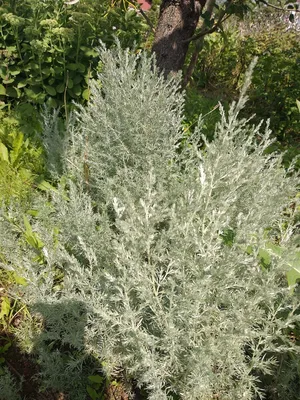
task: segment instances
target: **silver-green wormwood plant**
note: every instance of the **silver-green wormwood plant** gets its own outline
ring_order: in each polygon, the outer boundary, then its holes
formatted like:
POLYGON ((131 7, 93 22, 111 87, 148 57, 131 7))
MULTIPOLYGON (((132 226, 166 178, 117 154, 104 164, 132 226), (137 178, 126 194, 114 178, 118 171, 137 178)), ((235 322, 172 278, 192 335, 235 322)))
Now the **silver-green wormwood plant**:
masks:
MULTIPOLYGON (((287 338, 286 331, 298 321, 299 300, 288 287, 285 276, 291 257, 297 246, 292 217, 284 212, 296 194, 297 178, 281 168, 281 156, 264 154, 270 143, 270 131, 238 117, 240 109, 245 106, 245 94, 225 113, 221 107, 221 121, 215 128, 215 139, 200 150, 198 144, 201 133, 201 121, 185 147, 179 151, 177 144, 182 136, 182 125, 184 96, 176 79, 165 80, 160 76, 151 59, 142 54, 134 55, 127 51, 101 49, 103 71, 91 86, 92 95, 88 107, 80 107, 69 123, 64 140, 58 131, 56 114, 45 116, 44 132, 48 156, 48 164, 54 178, 60 180, 57 191, 51 191, 49 202, 42 196, 33 204, 38 214, 30 219, 32 230, 43 243, 39 258, 34 248, 16 234, 16 230, 7 219, 21 225, 21 217, 12 209, 1 217, 1 251, 6 257, 6 268, 14 268, 27 279, 28 284, 24 289, 26 301, 34 307, 48 310, 45 317, 51 329, 43 333, 51 341, 60 340, 78 350, 79 354, 92 354, 102 360, 108 375, 121 368, 149 391, 149 400, 166 400, 172 394, 183 400, 253 400, 265 395, 259 379, 269 374, 279 374, 281 358, 288 354, 297 354, 300 350, 287 338), (280 256, 265 246, 272 236, 280 236, 282 251, 280 256), (267 249, 271 262, 267 268, 260 264, 259 253, 260 249, 267 249), (64 303, 68 309, 67 324, 65 318, 64 303)), ((44 360, 44 366, 52 380, 59 379, 55 374, 57 369, 44 360)), ((81 369, 80 361, 73 360, 73 369, 81 369)))

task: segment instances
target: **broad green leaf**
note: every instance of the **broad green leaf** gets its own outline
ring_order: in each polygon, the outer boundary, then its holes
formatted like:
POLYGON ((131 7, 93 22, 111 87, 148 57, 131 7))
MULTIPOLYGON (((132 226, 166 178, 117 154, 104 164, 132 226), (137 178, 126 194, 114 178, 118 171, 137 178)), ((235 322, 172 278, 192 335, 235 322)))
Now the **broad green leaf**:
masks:
POLYGON ((253 247, 249 245, 248 245, 246 249, 246 253, 250 255, 253 254, 253 247))
POLYGON ((39 239, 38 235, 34 232, 33 231, 29 221, 26 216, 25 214, 23 217, 23 219, 25 227, 25 236, 28 243, 29 244, 34 248, 39 250, 43 248, 44 247, 44 243, 39 239))
POLYGON ((69 78, 67 83, 67 87, 70 89, 72 89, 74 84, 73 85, 73 80, 70 78, 69 78))
POLYGON ((50 69, 52 68, 46 67, 47 68, 43 67, 42 70, 42 74, 45 75, 49 76, 53 70, 50 69))
POLYGON ((0 347, 0 353, 2 354, 6 352, 11 346, 12 345, 11 341, 8 341, 5 345, 0 347))
POLYGON ((22 156, 22 144, 24 143, 23 138, 24 138, 22 133, 17 133, 13 141, 13 149, 10 153, 9 157, 12 165, 16 166, 17 163, 16 163, 18 159, 22 156))
POLYGON ((12 53, 17 51, 17 47, 15 46, 7 46, 6 49, 7 52, 12 53))
POLYGON ((32 89, 25 88, 25 92, 27 97, 30 99, 34 99, 36 96, 36 95, 33 91, 32 89))
POLYGON ((14 76, 15 76, 21 73, 21 69, 15 66, 9 68, 9 73, 14 76))
POLYGON ((23 220, 25 228, 25 231, 26 235, 32 235, 33 233, 32 228, 28 219, 25 214, 24 216, 23 214, 23 220))
POLYGON ((73 91, 76 96, 80 96, 82 89, 80 85, 77 85, 73 87, 73 91))
POLYGON ((278 256, 281 256, 283 251, 283 250, 280 246, 276 245, 275 244, 271 242, 267 242, 266 244, 266 248, 271 250, 271 252, 278 256))
POLYGON ((25 227, 25 237, 28 243, 29 244, 34 248, 38 250, 42 249, 44 247, 44 243, 39 239, 38 235, 34 232, 33 231, 29 221, 26 216, 27 215, 23 215, 23 219, 25 227))
POLYGON ((18 81, 17 88, 22 88, 26 86, 27 86, 28 82, 27 84, 27 81, 20 81, 19 83, 18 81))
POLYGON ((6 146, 1 142, 0 143, 0 159, 2 159, 4 161, 9 162, 8 154, 8 150, 6 146))
POLYGON ((66 68, 69 70, 74 71, 78 69, 78 65, 75 63, 70 63, 66 65, 66 68))
POLYGON ((260 259, 262 264, 263 264, 263 267, 268 267, 271 263, 271 257, 269 253, 266 249, 259 249, 258 255, 260 259))
POLYGON ((54 87, 47 85, 45 85, 45 89, 48 94, 52 96, 55 96, 56 95, 56 91, 54 87))
MULTIPOLYGON (((294 286, 300 278, 300 251, 295 251, 294 253, 290 255, 289 260, 288 262, 291 268, 291 270, 287 272, 287 277, 288 285, 290 286, 294 286)), ((291 292, 295 291, 294 290, 292 287, 291 292)))
POLYGON ((54 192, 58 193, 58 190, 48 182, 47 181, 43 181, 36 187, 39 189, 43 191, 54 191, 54 192))
POLYGON ((46 103, 49 107, 53 108, 57 108, 58 106, 57 102, 53 97, 49 97, 46 103))
MULTIPOLYGON (((30 244, 34 249, 38 250, 42 249, 44 246, 43 242, 41 242, 37 235, 34 233, 31 235, 26 235, 26 239, 29 245, 30 244)), ((36 258, 39 259, 39 258, 40 257, 36 258)))
MULTIPOLYGON (((287 272, 287 276, 288 286, 290 287, 295 285, 300 279, 300 268, 292 268, 291 270, 287 272)), ((294 291, 294 288, 291 288, 291 293, 295 292, 294 291)))
MULTIPOLYGON (((52 191, 58 193, 60 192, 53 186, 48 182, 47 181, 43 181, 36 187, 39 189, 43 191, 52 191)), ((61 193, 62 197, 67 201, 69 201, 69 200, 68 196, 64 193, 61 193)))
POLYGON ((14 279, 16 283, 23 286, 27 286, 27 282, 25 278, 22 277, 15 273, 14 274, 14 279))
POLYGON ((90 97, 90 91, 89 89, 85 89, 82 93, 83 100, 84 99, 88 101, 90 97))
POLYGON ((1 84, 0 85, 0 95, 5 95, 6 94, 6 90, 4 86, 1 84))
POLYGON ((3 81, 1 81, 5 84, 8 84, 13 83, 15 79, 14 78, 10 78, 8 79, 3 79, 3 81))
POLYGON ((17 133, 13 140, 13 147, 16 152, 18 152, 20 149, 24 141, 24 137, 23 133, 19 132, 21 133, 17 133))
POLYGON ((36 99, 35 99, 37 103, 42 104, 46 101, 45 100, 46 94, 44 93, 39 93, 36 97, 36 99))
POLYGON ((31 209, 27 211, 27 214, 35 217, 38 216, 39 212, 37 211, 39 210, 31 209))
POLYGON ((65 84, 63 83, 60 84, 56 86, 56 91, 59 93, 63 93, 65 89, 65 84))
POLYGON ((76 74, 73 79, 74 85, 76 85, 82 81, 83 78, 84 77, 78 74, 76 74))
POLYGON ((97 400, 99 398, 97 392, 92 387, 88 385, 87 388, 86 387, 88 393, 92 400, 97 400))
POLYGON ((10 302, 9 298, 5 296, 6 297, 2 297, 1 305, 0 318, 0 319, 4 317, 4 316, 8 316, 10 311, 10 302))
POLYGON ((16 88, 12 87, 8 86, 10 87, 7 87, 6 92, 6 96, 15 98, 19 97, 19 94, 16 88))
POLYGON ((77 63, 78 69, 79 72, 84 73, 86 68, 84 64, 81 63, 77 63))
POLYGON ((300 101, 296 99, 296 103, 300 114, 300 101))
POLYGON ((80 48, 88 58, 89 56, 93 57, 97 57, 99 55, 98 51, 95 50, 85 46, 81 46, 80 48))
POLYGON ((88 376, 88 379, 92 382, 99 383, 101 384, 103 382, 104 378, 102 376, 98 375, 94 375, 92 376, 88 376))
POLYGON ((72 89, 68 89, 67 93, 69 93, 67 94, 73 98, 76 98, 77 97, 72 89))

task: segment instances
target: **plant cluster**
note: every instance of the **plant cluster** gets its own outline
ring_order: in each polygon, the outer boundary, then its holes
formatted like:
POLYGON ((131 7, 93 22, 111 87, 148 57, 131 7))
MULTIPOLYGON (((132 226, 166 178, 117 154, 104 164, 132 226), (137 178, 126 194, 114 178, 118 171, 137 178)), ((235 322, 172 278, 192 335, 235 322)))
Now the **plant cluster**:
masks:
POLYGON ((14 102, 30 102, 34 104, 42 104, 46 102, 50 107, 65 106, 70 105, 72 99, 81 102, 89 99, 89 82, 91 77, 95 76, 98 65, 97 53, 94 48, 99 45, 99 39, 108 45, 114 44, 114 36, 119 38, 124 46, 131 46, 135 43, 140 44, 144 34, 149 28, 145 23, 143 18, 138 18, 135 10, 128 10, 128 1, 117 2, 92 0, 83 0, 75 4, 68 5, 62 0, 47 0, 43 1, 27 0, 21 2, 2 0, 0 4, 0 91, 1 107, 5 107, 14 102))
POLYGON ((258 62, 253 75, 252 84, 249 90, 249 103, 246 111, 248 115, 255 113, 257 122, 262 119, 270 118, 272 129, 279 139, 287 141, 291 137, 296 137, 300 130, 300 121, 296 101, 299 96, 300 89, 298 76, 299 72, 299 54, 300 48, 299 33, 291 30, 287 31, 285 26, 266 16, 261 24, 257 14, 252 20, 241 23, 237 26, 228 26, 221 35, 219 34, 210 35, 205 42, 205 47, 201 54, 199 63, 194 75, 194 81, 200 87, 217 94, 226 94, 235 97, 241 85, 247 68, 253 57, 258 56, 258 62))
POLYGON ((91 84, 91 100, 86 108, 80 107, 70 121, 63 141, 56 126, 57 114, 45 116, 44 130, 53 178, 58 182, 57 189, 48 191, 48 201, 42 196, 36 196, 32 214, 25 217, 15 209, 3 210, 0 219, 1 252, 5 255, 4 267, 22 275, 28 284, 22 288, 25 300, 42 323, 40 332, 31 333, 27 323, 18 329, 19 341, 32 337, 31 350, 38 356, 46 386, 61 389, 67 382, 69 392, 74 386, 80 394, 80 374, 88 357, 94 357, 111 377, 122 370, 147 390, 149 400, 173 398, 200 400, 219 398, 223 400, 255 400, 268 391, 268 376, 275 377, 269 385, 281 398, 296 400, 299 392, 297 365, 299 346, 288 336, 299 320, 299 294, 295 289, 297 277, 286 279, 286 274, 299 264, 298 238, 294 218, 297 177, 281 168, 281 155, 264 155, 271 142, 269 129, 262 133, 261 124, 253 127, 246 119, 239 119, 240 110, 245 106, 245 94, 225 112, 222 107, 220 120, 215 129, 213 143, 205 140, 205 149, 199 150, 198 143, 202 127, 201 117, 194 132, 179 152, 176 146, 182 136, 182 126, 184 97, 175 78, 166 81, 158 73, 153 62, 143 54, 136 56, 127 51, 101 50, 103 68, 98 81, 91 84))
POLYGON ((43 151, 42 147, 34 137, 34 132, 31 133, 31 138, 26 135, 29 129, 28 124, 24 119, 21 124, 18 118, 20 114, 23 116, 26 112, 27 116, 30 120, 30 128, 34 129, 35 122, 37 129, 41 129, 40 122, 37 118, 34 122, 35 113, 30 113, 30 106, 24 107, 23 105, 18 112, 7 114, 1 112, 0 117, 0 203, 8 203, 16 201, 19 202, 26 201, 31 194, 33 185, 40 181, 44 172, 43 151))

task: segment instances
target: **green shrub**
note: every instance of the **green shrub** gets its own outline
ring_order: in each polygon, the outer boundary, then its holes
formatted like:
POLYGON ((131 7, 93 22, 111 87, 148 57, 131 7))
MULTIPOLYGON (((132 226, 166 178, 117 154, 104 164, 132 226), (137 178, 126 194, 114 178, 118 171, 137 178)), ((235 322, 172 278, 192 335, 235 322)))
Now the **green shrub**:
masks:
POLYGON ((124 46, 132 46, 135 41, 138 45, 149 28, 144 22, 143 18, 139 18, 134 11, 127 11, 128 1, 117 2, 92 0, 82 0, 76 4, 67 6, 65 0, 49 0, 45 1, 27 0, 19 2, 5 0, 0 7, 0 77, 2 81, 0 85, 0 98, 3 106, 16 102, 31 102, 35 104, 41 104, 45 102, 52 107, 70 104, 72 100, 83 101, 89 99, 89 80, 95 75, 98 64, 98 59, 95 47, 99 45, 99 39, 109 45, 114 44, 114 36, 118 37, 124 46))
MULTIPOLYGON (((64 145, 58 142, 56 156, 63 155, 55 170, 55 162, 51 171, 57 177, 62 167, 65 177, 45 202, 45 197, 35 199, 35 217, 22 220, 23 216, 10 212, 13 229, 3 213, 0 220, 0 242, 10 267, 21 268, 28 284, 23 290, 26 301, 45 318, 42 339, 35 338, 34 349, 46 372, 47 385, 57 387, 56 374, 49 374, 58 364, 69 377, 68 385, 83 367, 83 354, 92 355, 101 361, 109 375, 121 368, 141 386, 146 386, 150 400, 163 400, 172 395, 185 400, 206 400, 218 397, 224 400, 254 400, 267 389, 262 383, 269 374, 275 375, 272 389, 280 392, 280 398, 297 400, 299 386, 290 394, 290 389, 295 382, 298 348, 287 335, 299 317, 299 300, 297 292, 288 287, 285 275, 297 261, 297 239, 293 222, 293 209, 288 207, 295 196, 297 179, 281 168, 281 156, 274 154, 267 156, 263 154, 270 143, 270 130, 261 133, 260 126, 252 126, 237 117, 245 102, 244 96, 230 107, 227 115, 221 107, 221 118, 213 134, 214 140, 201 152, 197 146, 201 129, 201 121, 179 155, 175 145, 182 136, 183 97, 175 80, 164 81, 151 61, 143 53, 137 57, 126 51, 113 52, 103 49, 100 56, 104 66, 100 77, 101 89, 96 81, 91 85, 92 97, 86 109, 82 107, 70 122, 64 145), (289 381, 282 367, 287 359, 290 365, 289 381), (43 341, 51 352, 51 357, 46 357, 43 341), (23 227, 17 237, 15 226, 23 227), (68 355, 65 361, 61 354, 65 350, 68 355)), ((46 121, 44 135, 49 135, 55 144, 55 115, 46 121)))
POLYGON ((20 123, 18 119, 30 110, 28 107, 20 113, 20 111, 25 107, 21 107, 18 112, 8 114, 0 113, 0 203, 4 202, 7 204, 12 201, 20 201, 28 199, 32 192, 33 186, 36 181, 42 180, 42 175, 44 172, 44 163, 42 146, 34 138, 34 126, 41 128, 39 121, 34 119, 32 114, 27 116, 30 120, 30 124, 24 120, 20 123), (29 125, 32 130, 30 138, 25 134, 29 132, 29 125))
POLYGON ((246 69, 254 56, 258 56, 258 61, 253 75, 252 84, 248 92, 249 101, 243 114, 248 116, 255 113, 257 123, 262 119, 271 118, 271 128, 280 140, 287 140, 298 135, 300 131, 300 120, 296 102, 300 89, 299 75, 300 51, 299 35, 291 31, 284 31, 282 27, 274 27, 270 29, 265 23, 264 27, 255 25, 255 19, 250 27, 229 28, 225 30, 224 35, 216 34, 210 36, 206 41, 205 48, 201 55, 194 77, 195 82, 199 87, 204 87, 218 96, 223 92, 234 98, 243 80, 246 69))

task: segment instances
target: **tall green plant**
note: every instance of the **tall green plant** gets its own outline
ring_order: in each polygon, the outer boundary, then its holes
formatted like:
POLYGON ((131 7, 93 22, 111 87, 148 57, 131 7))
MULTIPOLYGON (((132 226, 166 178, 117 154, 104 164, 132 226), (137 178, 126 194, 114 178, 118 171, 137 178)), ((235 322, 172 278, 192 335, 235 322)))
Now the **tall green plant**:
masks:
MULTIPOLYGON (((234 399, 254 400, 268 389, 261 383, 268 374, 276 376, 273 389, 279 390, 284 399, 296 399, 299 391, 289 393, 294 374, 285 383, 283 369, 287 359, 293 366, 298 362, 289 356, 299 354, 299 348, 286 335, 299 318, 299 297, 289 289, 285 276, 296 248, 292 212, 283 213, 295 196, 297 179, 281 168, 281 157, 277 155, 268 156, 263 153, 270 143, 270 131, 261 132, 261 126, 252 126, 238 115, 245 103, 244 93, 239 101, 231 106, 227 115, 221 108, 221 120, 217 125, 213 141, 201 152, 197 146, 201 128, 201 120, 186 146, 178 153, 175 145, 182 134, 183 95, 179 92, 179 83, 172 79, 166 82, 158 73, 152 60, 142 54, 136 56, 127 51, 113 52, 103 49, 100 56, 104 66, 100 76, 101 88, 97 81, 91 85, 92 95, 89 106, 80 109, 69 125, 64 145, 60 141, 55 154, 62 158, 57 167, 52 162, 52 173, 58 177, 62 168, 65 176, 57 190, 51 193, 51 202, 45 203, 44 198, 36 199, 37 216, 27 220, 26 225, 42 242, 38 255, 34 243, 27 242, 24 234, 16 237, 15 228, 25 223, 17 213, 10 213, 8 221, 3 212, 0 221, 0 242, 11 268, 21 268, 28 284, 23 290, 28 303, 45 318, 43 334, 34 338, 34 349, 40 359, 47 385, 56 387, 73 376, 78 386, 78 371, 84 367, 84 354, 92 354, 101 361, 108 374, 116 374, 120 367, 141 386, 146 386, 150 400, 163 400, 172 395, 185 400, 234 399), (277 237, 281 237, 281 253, 271 249, 266 244, 277 237), (264 248, 269 252, 268 266, 263 266, 260 258, 264 248), (61 352, 73 350, 73 357, 64 359, 61 352)), ((43 133, 55 142, 49 116, 43 133)), ((51 146, 51 160, 55 149, 51 146)))

